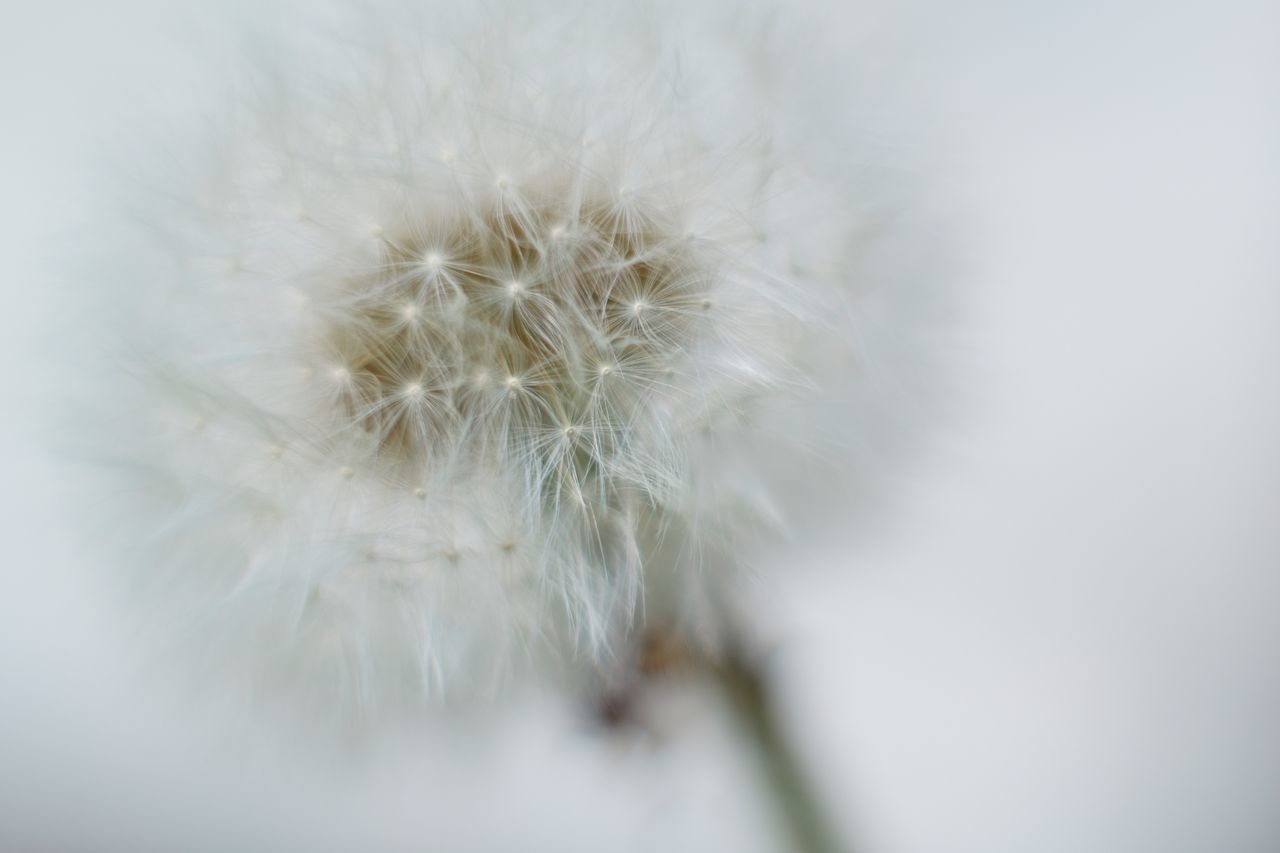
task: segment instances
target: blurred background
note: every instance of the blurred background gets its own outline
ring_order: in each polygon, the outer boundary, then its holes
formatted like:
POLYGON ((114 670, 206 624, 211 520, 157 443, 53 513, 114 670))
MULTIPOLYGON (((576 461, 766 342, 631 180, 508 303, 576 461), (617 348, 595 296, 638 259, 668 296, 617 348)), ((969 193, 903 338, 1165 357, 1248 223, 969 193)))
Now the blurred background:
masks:
MULTIPOLYGON (((1280 849, 1280 153, 1280 11, 1266 2, 912 2, 897 4, 800 3, 783 13, 810 16, 919 105, 912 138, 933 169, 927 205, 950 243, 956 304, 953 410, 903 471, 886 511, 808 553, 770 586, 771 662, 785 721, 835 821, 866 853, 1267 853, 1280 849)), ((0 849, 17 851, 496 850, 786 850, 733 733, 695 702, 675 702, 660 738, 603 735, 555 697, 531 697, 503 711, 494 725, 457 739, 423 734, 334 766, 231 744, 234 739, 138 677, 105 595, 90 583, 63 513, 67 476, 41 447, 42 421, 59 392, 41 371, 41 351, 76 329, 59 325, 58 258, 91 198, 104 128, 124 136, 130 116, 180 107, 199 73, 187 37, 218 45, 228 8, 131 0, 107 4, 80 1, 0 8, 0 264, 4 550, 0 560, 0 849)))

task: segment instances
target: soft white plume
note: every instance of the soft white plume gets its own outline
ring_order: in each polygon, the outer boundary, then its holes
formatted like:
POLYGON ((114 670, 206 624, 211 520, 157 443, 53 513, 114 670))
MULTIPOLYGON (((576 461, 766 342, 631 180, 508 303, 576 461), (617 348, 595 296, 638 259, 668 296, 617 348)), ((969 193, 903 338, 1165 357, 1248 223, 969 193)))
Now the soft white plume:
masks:
POLYGON ((869 386, 895 387, 883 373, 914 330, 879 338, 873 327, 895 320, 873 271, 876 194, 837 140, 813 140, 815 91, 788 91, 804 47, 790 44, 779 61, 760 20, 703 20, 654 6, 546 11, 487 5, 482 11, 353 16, 342 33, 311 30, 273 41, 274 56, 255 61, 208 137, 182 149, 139 207, 149 237, 125 274, 96 283, 119 316, 110 333, 129 342, 127 380, 109 380, 93 423, 121 466, 120 538, 137 579, 156 592, 146 607, 202 669, 226 671, 254 693, 301 693, 323 707, 367 709, 492 689, 514 673, 566 662, 605 663, 646 614, 699 629, 712 579, 753 568, 753 551, 786 523, 776 482, 819 460, 833 470, 885 421, 860 410, 869 386))

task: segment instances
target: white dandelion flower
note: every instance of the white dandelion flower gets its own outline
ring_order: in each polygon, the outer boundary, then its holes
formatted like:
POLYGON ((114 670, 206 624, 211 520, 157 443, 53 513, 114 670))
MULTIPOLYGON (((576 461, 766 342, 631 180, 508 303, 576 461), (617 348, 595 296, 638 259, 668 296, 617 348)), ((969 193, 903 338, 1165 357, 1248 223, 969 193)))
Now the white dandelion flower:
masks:
POLYGON ((514 674, 572 661, 600 664, 647 615, 697 623, 709 578, 750 568, 755 548, 783 524, 774 475, 799 471, 805 453, 858 426, 857 383, 872 380, 864 319, 878 311, 857 271, 870 209, 836 140, 824 174, 807 155, 804 97, 791 104, 754 25, 593 8, 570 14, 488 6, 483 13, 363 19, 363 31, 280 44, 276 62, 256 62, 207 150, 185 150, 139 214, 154 238, 133 272, 105 284, 118 317, 110 333, 130 343, 127 370, 106 382, 98 418, 122 472, 120 537, 136 577, 160 593, 153 611, 205 668, 233 673, 248 690, 304 696, 318 707, 367 710, 491 690, 514 674))

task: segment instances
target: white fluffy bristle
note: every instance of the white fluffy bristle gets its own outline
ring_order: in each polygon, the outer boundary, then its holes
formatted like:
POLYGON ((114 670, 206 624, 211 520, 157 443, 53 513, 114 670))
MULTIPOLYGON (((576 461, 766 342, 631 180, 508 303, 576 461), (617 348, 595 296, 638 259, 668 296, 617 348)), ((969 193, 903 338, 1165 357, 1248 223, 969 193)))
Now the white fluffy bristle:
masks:
POLYGON ((748 71, 758 56, 701 30, 642 31, 642 15, 627 30, 605 13, 555 20, 512 12, 525 26, 378 27, 365 44, 326 42, 279 63, 300 73, 256 76, 203 173, 168 176, 167 196, 185 199, 150 216, 163 236, 148 283, 132 303, 140 392, 117 411, 126 425, 117 449, 137 460, 145 557, 137 562, 151 584, 176 588, 173 622, 215 632, 228 671, 301 687, 338 707, 485 689, 533 659, 606 661, 639 619, 659 577, 668 619, 699 596, 706 573, 749 561, 752 547, 780 515, 765 472, 814 435, 802 401, 823 385, 818 374, 852 363, 844 264, 858 224, 852 202, 784 151, 788 117, 748 71))

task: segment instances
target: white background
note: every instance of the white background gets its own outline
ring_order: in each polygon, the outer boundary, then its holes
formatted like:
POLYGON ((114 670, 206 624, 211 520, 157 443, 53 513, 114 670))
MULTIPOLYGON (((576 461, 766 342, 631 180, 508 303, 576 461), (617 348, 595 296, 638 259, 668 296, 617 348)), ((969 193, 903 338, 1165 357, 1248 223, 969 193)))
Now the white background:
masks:
MULTIPOLYGON (((917 141, 941 164, 937 202, 957 251, 957 411, 905 472, 892 510, 870 535, 811 554, 812 569, 780 582, 778 667, 790 722, 838 818, 869 850, 890 853, 1266 853, 1280 848, 1280 223, 1280 16, 1265 3, 914 3, 888 8, 806 10, 852 47, 871 39, 884 75, 911 89, 929 112, 917 141)), ((17 850, 770 849, 775 845, 745 769, 714 722, 695 712, 667 746, 593 740, 556 702, 530 702, 483 736, 483 748, 428 739, 335 773, 292 762, 243 757, 126 674, 127 653, 98 595, 65 570, 77 557, 61 514, 67 477, 40 448, 41 424, 60 392, 40 369, 48 347, 77 334, 60 320, 60 255, 71 252, 102 129, 164 107, 193 72, 177 28, 195 43, 221 18, 210 9, 135 1, 7 4, 0 11, 0 286, 3 290, 3 553, 0 592, 0 847, 17 850)))

